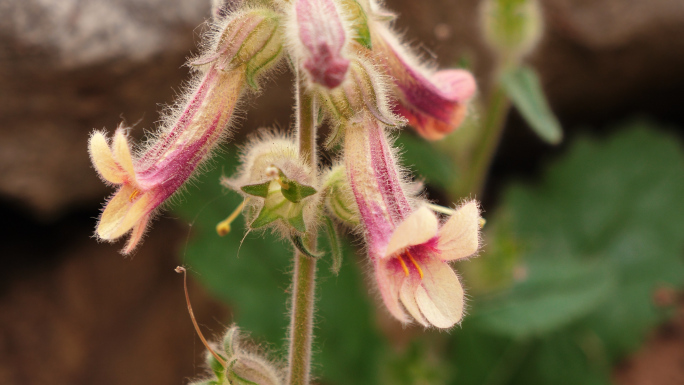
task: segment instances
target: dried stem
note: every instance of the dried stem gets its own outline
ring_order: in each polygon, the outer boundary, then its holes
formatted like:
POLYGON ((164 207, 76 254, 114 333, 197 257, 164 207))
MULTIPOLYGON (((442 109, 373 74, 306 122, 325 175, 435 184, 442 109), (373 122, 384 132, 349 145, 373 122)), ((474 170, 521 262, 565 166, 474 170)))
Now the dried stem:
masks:
MULTIPOLYGON (((310 379, 311 349, 313 338, 313 324, 316 263, 315 259, 296 251, 294 257, 295 261, 293 277, 292 301, 290 333, 288 385, 308 385, 310 379)), ((316 121, 315 104, 312 96, 306 93, 301 83, 301 77, 297 71, 297 133, 299 144, 299 155, 309 163, 314 173, 317 168, 317 161, 315 144, 316 140, 316 121)), ((307 235, 305 240, 310 250, 315 250, 316 234, 312 232, 307 235)))

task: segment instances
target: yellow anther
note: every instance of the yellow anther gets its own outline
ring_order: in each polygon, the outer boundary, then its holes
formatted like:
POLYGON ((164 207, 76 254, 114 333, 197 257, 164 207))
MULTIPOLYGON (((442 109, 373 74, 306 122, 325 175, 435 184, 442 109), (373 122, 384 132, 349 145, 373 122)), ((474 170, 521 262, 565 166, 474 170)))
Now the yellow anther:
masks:
POLYGON ((137 189, 134 189, 134 190, 129 197, 129 202, 133 202, 135 199, 140 193, 141 192, 137 189))
POLYGON ((478 223, 480 228, 483 228, 485 225, 487 221, 484 218, 480 217, 478 223))
POLYGON ((247 202, 246 198, 225 220, 217 224, 216 229, 218 235, 222 237, 226 235, 230 232, 231 228, 230 224, 234 221, 241 212, 247 202))
POLYGON ((290 187, 290 185, 283 182, 281 177, 279 177, 275 179, 277 182, 281 187, 281 189, 286 190, 288 190, 290 187))
POLYGON ((420 267, 417 262, 413 257, 409 251, 407 249, 406 253, 408 256, 411 262, 413 263, 417 270, 419 274, 421 279, 423 279, 424 275, 421 268, 420 267))
POLYGON ((408 268, 402 258, 401 255, 398 255, 397 257, 400 262, 403 269, 405 273, 405 276, 409 277, 409 272, 408 268))

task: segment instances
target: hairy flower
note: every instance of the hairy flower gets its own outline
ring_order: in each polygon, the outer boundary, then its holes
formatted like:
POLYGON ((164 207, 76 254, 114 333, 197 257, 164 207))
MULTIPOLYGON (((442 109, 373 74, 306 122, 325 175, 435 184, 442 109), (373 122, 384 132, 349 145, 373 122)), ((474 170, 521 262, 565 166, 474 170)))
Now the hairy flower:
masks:
POLYGON ((218 143, 220 138, 228 135, 227 129, 237 103, 251 77, 274 63, 281 49, 272 47, 272 26, 276 17, 271 11, 258 9, 235 14, 230 19, 222 21, 223 31, 215 45, 215 50, 194 63, 201 67, 192 91, 188 93, 182 106, 169 116, 148 147, 137 152, 132 151, 124 128, 119 126, 110 144, 103 132, 93 132, 88 145, 94 167, 104 180, 119 187, 107 203, 100 217, 96 232, 99 239, 112 241, 131 231, 131 236, 122 253, 129 254, 140 241, 149 221, 159 207, 185 183, 218 143), (222 39, 227 34, 234 40, 236 26, 241 27, 239 37, 242 41, 232 40, 228 48, 222 39), (240 46, 232 50, 234 44, 240 46))
POLYGON ((441 227, 435 214, 419 202, 411 202, 405 193, 401 175, 382 127, 376 120, 369 116, 362 123, 348 126, 345 133, 345 161, 349 182, 357 204, 368 247, 369 257, 373 264, 378 287, 383 300, 391 314, 403 323, 409 322, 411 317, 424 326, 432 325, 441 328, 449 328, 462 319, 464 306, 464 292, 457 276, 447 262, 468 257, 477 252, 479 245, 479 210, 475 201, 462 205, 441 227))
POLYGON ((336 87, 343 82, 349 66, 349 60, 343 56, 343 50, 346 39, 346 33, 336 5, 333 0, 296 0, 294 4, 294 27, 298 39, 292 39, 301 43, 294 46, 301 46, 299 56, 302 61, 301 65, 307 72, 311 81, 331 89, 336 87))
POLYGON ((402 46, 387 28, 381 25, 376 25, 373 36, 373 45, 377 57, 393 80, 394 90, 399 102, 395 105, 395 112, 409 120, 410 125, 420 134, 427 139, 434 140, 440 139, 460 126, 463 121, 467 111, 467 103, 476 91, 476 84, 474 78, 468 71, 459 69, 450 69, 433 72, 417 64, 417 60, 413 58, 402 46))

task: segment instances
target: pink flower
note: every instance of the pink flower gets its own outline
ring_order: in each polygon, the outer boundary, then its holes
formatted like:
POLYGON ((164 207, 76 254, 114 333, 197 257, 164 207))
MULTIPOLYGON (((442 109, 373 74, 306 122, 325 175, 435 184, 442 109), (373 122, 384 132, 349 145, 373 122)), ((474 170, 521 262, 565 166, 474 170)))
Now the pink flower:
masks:
POLYGON ((410 125, 420 134, 427 139, 434 140, 440 139, 454 130, 462 123, 466 114, 468 100, 473 96, 476 90, 476 84, 474 78, 468 71, 459 69, 443 70, 432 73, 413 62, 415 62, 390 33, 382 27, 378 27, 372 43, 377 57, 393 80, 394 86, 398 99, 394 112, 408 119, 410 125))
POLYGON ((441 227, 435 214, 421 203, 415 210, 405 193, 393 154, 381 125, 371 117, 366 117, 361 125, 349 125, 345 131, 345 160, 348 180, 357 204, 368 247, 369 257, 373 264, 380 294, 390 313, 404 324, 412 319, 425 326, 433 325, 439 328, 450 328, 462 319, 464 306, 464 292, 457 276, 447 262, 472 256, 479 249, 479 209, 474 201, 464 203, 441 227))
POLYGON ((103 132, 94 132, 90 139, 89 149, 93 165, 103 180, 120 187, 110 199, 101 215, 96 231, 101 240, 114 240, 132 230, 130 238, 122 253, 129 254, 139 242, 155 210, 181 187, 218 142, 229 122, 235 106, 244 86, 244 71, 223 72, 212 68, 203 75, 201 82, 177 117, 173 126, 161 133, 158 139, 139 156, 133 156, 124 127, 118 127, 110 146, 103 132))
POLYGON ((298 37, 303 47, 300 57, 304 58, 302 63, 311 78, 312 82, 320 84, 328 88, 334 88, 341 84, 345 77, 350 61, 341 55, 346 38, 344 28, 338 11, 335 4, 332 0, 297 0, 294 7, 298 37))

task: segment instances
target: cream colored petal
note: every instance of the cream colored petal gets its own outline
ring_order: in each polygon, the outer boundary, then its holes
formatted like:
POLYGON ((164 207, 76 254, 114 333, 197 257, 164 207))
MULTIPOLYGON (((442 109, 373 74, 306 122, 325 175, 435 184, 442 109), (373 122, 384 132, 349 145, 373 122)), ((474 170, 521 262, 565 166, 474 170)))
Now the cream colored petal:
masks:
POLYGON ((135 183, 135 174, 132 157, 126 134, 124 128, 118 128, 114 136, 113 145, 113 150, 114 156, 117 162, 126 173, 128 176, 131 183, 135 183))
POLYGON ((411 321, 399 305, 399 293, 404 276, 404 272, 394 271, 389 264, 387 260, 378 260, 375 264, 375 273, 379 291, 380 291, 383 301, 391 314, 402 323, 407 323, 411 321))
POLYGON ((464 292, 457 276, 447 263, 436 258, 432 258, 426 262, 422 264, 425 275, 421 285, 418 286, 415 293, 416 300, 423 315, 429 323, 439 328, 450 328, 460 321, 463 315, 464 301, 464 292))
POLYGON ((444 260, 454 260, 467 257, 477 252, 479 245, 479 224, 480 214, 478 206, 475 201, 470 201, 459 208, 439 230, 439 240, 438 247, 440 251, 440 258, 444 260))
POLYGON ((404 307, 413 318, 419 323, 425 327, 429 326, 428 322, 422 315, 417 303, 415 295, 417 287, 421 283, 419 277, 408 276, 410 277, 405 278, 401 287, 400 296, 401 301, 404 307))
POLYGON ((150 216, 145 214, 135 225, 132 231, 129 239, 126 245, 122 251, 122 254, 127 255, 131 253, 139 243, 143 236, 148 224, 150 216))
POLYGON ((131 204, 129 209, 119 226, 111 235, 113 239, 118 238, 129 231, 146 217, 150 214, 150 208, 151 194, 147 193, 143 193, 131 204))
POLYGON ((135 189, 131 186, 127 184, 122 186, 107 203, 103 212, 100 218, 96 232, 99 237, 104 240, 111 240, 117 238, 114 234, 128 212, 131 205, 129 199, 135 189))
POLYGON ((119 184, 123 183, 125 173, 117 164, 105 137, 101 132, 94 132, 91 136, 89 142, 89 151, 92 162, 96 170, 102 178, 112 183, 119 184))
POLYGON ((426 242, 436 236, 438 231, 438 222, 434 213, 428 207, 423 206, 409 215, 404 221, 397 226, 390 239, 384 257, 391 256, 407 247, 421 244, 426 242))

